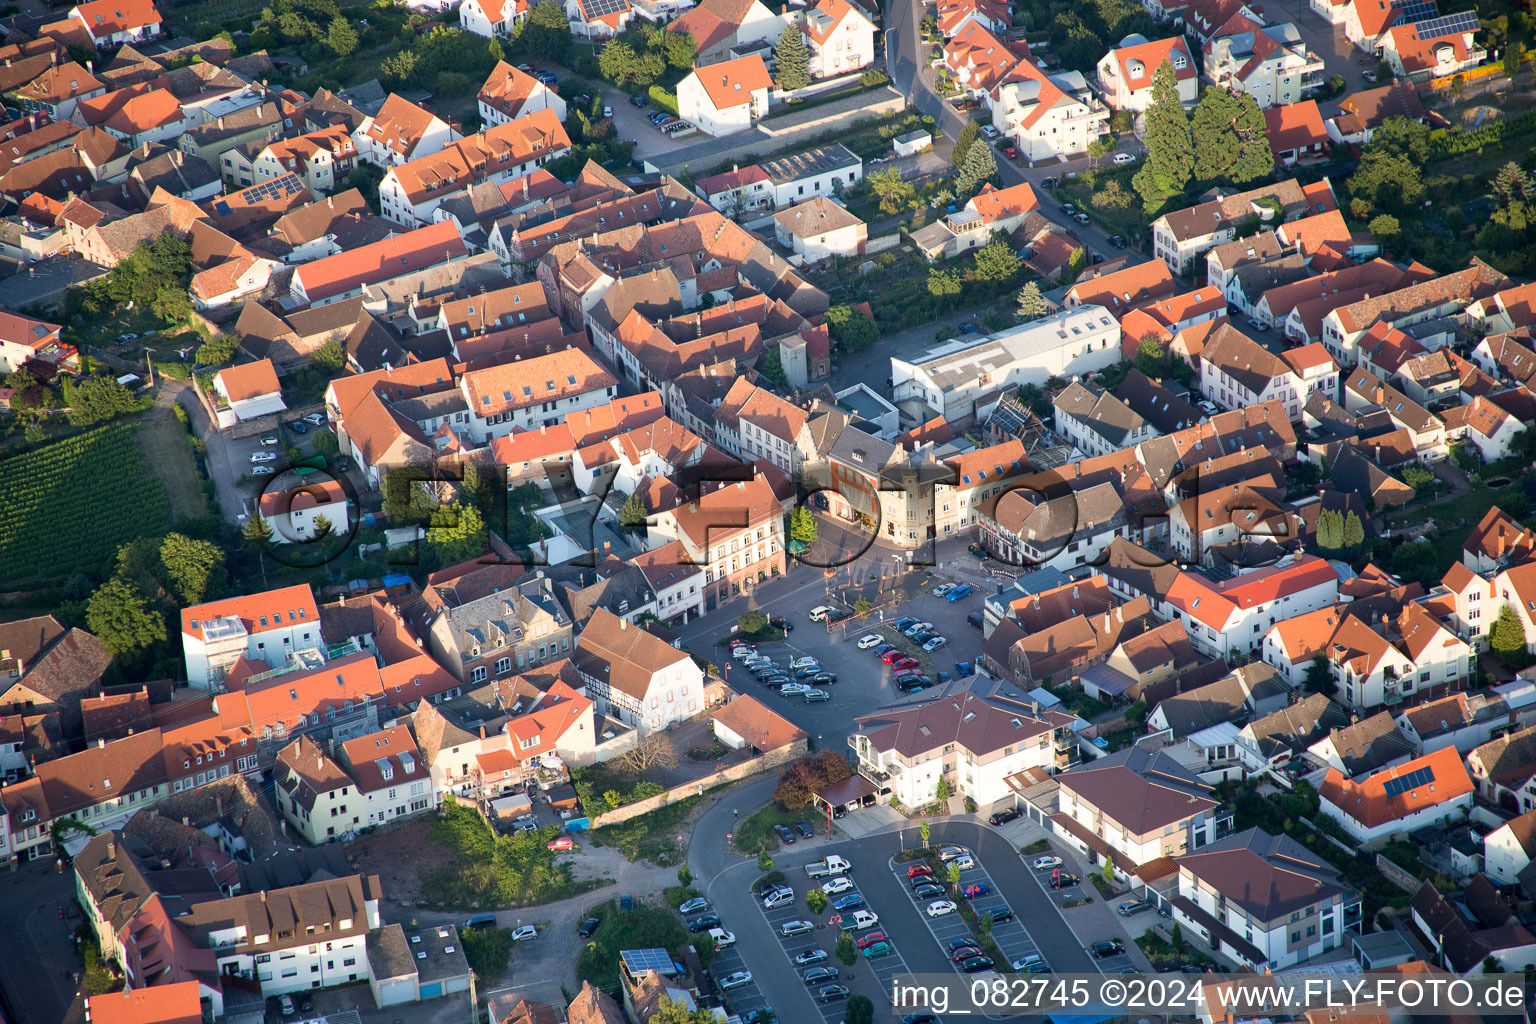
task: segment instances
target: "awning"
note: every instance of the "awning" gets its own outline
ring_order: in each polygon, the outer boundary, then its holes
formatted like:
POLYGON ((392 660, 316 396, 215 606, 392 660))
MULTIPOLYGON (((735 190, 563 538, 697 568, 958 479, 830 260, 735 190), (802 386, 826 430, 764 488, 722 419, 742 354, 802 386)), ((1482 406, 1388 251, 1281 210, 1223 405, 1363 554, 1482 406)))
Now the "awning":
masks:
POLYGON ((861 802, 867 797, 877 795, 878 791, 873 783, 861 775, 855 774, 844 780, 827 785, 815 793, 816 799, 834 807, 841 807, 856 802, 861 802))

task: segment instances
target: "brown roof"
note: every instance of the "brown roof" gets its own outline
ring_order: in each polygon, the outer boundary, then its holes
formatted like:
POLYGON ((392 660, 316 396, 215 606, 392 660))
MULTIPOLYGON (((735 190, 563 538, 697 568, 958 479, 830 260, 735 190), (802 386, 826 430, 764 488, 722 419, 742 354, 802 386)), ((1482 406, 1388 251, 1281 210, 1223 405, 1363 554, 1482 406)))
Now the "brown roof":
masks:
POLYGON ((742 694, 710 715, 714 720, 762 751, 773 751, 805 738, 807 734, 793 723, 776 713, 752 696, 742 694))
POLYGON ((1094 762, 1056 776, 1058 782, 1133 835, 1145 835, 1219 806, 1209 788, 1192 777, 1170 758, 1133 747, 1103 760, 1111 763, 1094 762))
POLYGON ((893 750, 904 757, 913 758, 951 743, 964 748, 974 757, 985 756, 1006 746, 1020 743, 1069 725, 1072 717, 1055 711, 1035 712, 1030 704, 1000 696, 983 697, 968 691, 955 695, 890 705, 871 714, 857 717, 855 721, 860 731, 880 750, 893 750))
POLYGON ((632 625, 605 609, 597 608, 580 635, 572 661, 581 672, 637 699, 643 699, 648 692, 655 674, 669 666, 690 659, 688 655, 645 630, 632 625))

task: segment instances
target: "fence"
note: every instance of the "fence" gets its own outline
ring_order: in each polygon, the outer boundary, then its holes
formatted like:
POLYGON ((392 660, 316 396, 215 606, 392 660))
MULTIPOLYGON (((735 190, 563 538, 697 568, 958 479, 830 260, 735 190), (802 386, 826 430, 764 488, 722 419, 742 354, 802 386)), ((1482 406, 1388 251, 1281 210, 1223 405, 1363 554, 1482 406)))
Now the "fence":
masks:
POLYGON ((729 782, 737 781, 790 762, 808 753, 808 738, 803 738, 784 746, 648 798, 609 811, 592 818, 590 826, 594 829, 623 822, 658 809, 671 803, 694 796, 729 782))

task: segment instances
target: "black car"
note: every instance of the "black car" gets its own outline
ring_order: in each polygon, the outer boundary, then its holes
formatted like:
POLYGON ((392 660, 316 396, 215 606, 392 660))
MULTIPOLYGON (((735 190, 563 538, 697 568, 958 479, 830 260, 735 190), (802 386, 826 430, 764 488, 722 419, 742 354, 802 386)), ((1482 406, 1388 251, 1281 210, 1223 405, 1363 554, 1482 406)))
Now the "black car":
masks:
POLYGON ((818 665, 808 665, 796 670, 795 674, 797 678, 804 679, 811 679, 822 671, 818 665))
POLYGON ((1124 944, 1119 940, 1095 942, 1091 947, 1091 951, 1094 957, 1101 959, 1108 958, 1124 952, 1124 944))
POLYGON ((852 616, 855 613, 850 609, 838 609, 828 613, 825 622, 829 626, 852 616))
POLYGON ((1014 915, 1011 909, 1005 907, 1000 909, 990 912, 991 918, 993 924, 1014 920, 1014 915))
POLYGON ((1060 889, 1077 885, 1080 881, 1079 877, 1073 874, 1067 873, 1060 873, 1051 877, 1051 887, 1060 889))
POLYGON ((899 631, 903 631, 921 620, 909 617, 903 617, 897 619, 892 623, 892 627, 899 631))
POLYGON ((994 962, 991 958, 984 956, 976 956, 966 960, 960 965, 963 972, 968 973, 977 973, 990 969, 994 966, 994 962))
POLYGON ((819 685, 836 683, 838 678, 835 673, 827 671, 823 671, 816 674, 812 680, 815 684, 819 685))
POLYGON ((1019 817, 1021 812, 1016 808, 1011 808, 993 813, 989 818, 990 823, 995 826, 1001 825, 1016 819, 1019 817))
POLYGON ((1096 265, 1104 262, 1104 257, 1102 254, 1095 252, 1092 257, 1092 263, 1096 265))
POLYGON ((779 629, 786 633, 793 631, 793 623, 785 617, 774 617, 769 620, 771 627, 779 629))
POLYGON ((795 843, 796 839, 794 833, 786 826, 782 824, 775 824, 773 827, 775 833, 781 842, 787 845, 795 843))
POLYGON ((973 543, 968 546, 968 552, 979 559, 985 559, 989 556, 985 548, 978 544, 973 543))
POLYGON ((941 897, 947 892, 942 886, 930 883, 916 887, 913 893, 914 898, 919 899, 935 899, 941 897))
POLYGON ((578 935, 583 938, 590 938, 600 927, 602 922, 600 918, 588 918, 583 920, 578 927, 578 935))
POLYGON ((951 953, 957 952, 959 950, 970 946, 974 946, 976 942, 974 938, 968 936, 951 940, 948 947, 951 953))
POLYGON ((634 106, 642 108, 647 105, 647 99, 637 95, 631 97, 629 102, 634 106))
POLYGON ((1111 245, 1117 248, 1125 248, 1127 243, 1125 237, 1117 234, 1111 237, 1110 240, 1111 245))
POLYGON ((301 996, 298 1003, 299 1011, 304 1014, 310 1014, 313 1010, 313 1000, 308 996, 301 996))
POLYGON ((835 981, 838 976, 838 969, 827 966, 819 966, 805 969, 801 973, 801 977, 807 985, 825 981, 835 981))
POLYGON ((817 997, 818 1001, 824 1003, 831 1002, 847 998, 850 990, 845 986, 833 984, 825 986, 818 990, 817 997))
POLYGON ((706 914, 688 921, 688 930, 692 933, 697 933, 721 926, 721 918, 715 914, 706 914))
POLYGON ((284 424, 289 430, 295 434, 302 435, 308 432, 309 426, 301 421, 295 420, 284 424))
POLYGON ((795 823, 794 828, 800 837, 809 839, 813 837, 815 833, 809 824, 805 820, 801 820, 795 823))

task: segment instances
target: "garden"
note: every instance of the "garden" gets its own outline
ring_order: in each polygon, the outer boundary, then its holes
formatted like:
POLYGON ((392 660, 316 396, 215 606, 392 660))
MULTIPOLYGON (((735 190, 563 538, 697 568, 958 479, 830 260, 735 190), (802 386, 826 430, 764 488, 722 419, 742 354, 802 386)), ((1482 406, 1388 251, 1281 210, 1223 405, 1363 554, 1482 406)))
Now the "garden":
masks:
POLYGON ((577 976, 606 992, 617 995, 619 991, 619 952, 628 949, 665 948, 675 957, 690 939, 671 908, 639 903, 623 910, 616 901, 609 900, 592 908, 584 916, 599 919, 601 923, 592 939, 587 942, 578 957, 577 976))
POLYGON ((430 831, 431 839, 452 856, 453 864, 433 870, 423 881, 423 890, 430 904, 442 908, 486 910, 536 905, 560 900, 610 883, 608 879, 573 880, 570 864, 546 845, 560 833, 554 826, 499 836, 476 809, 455 803, 444 803, 430 831))

